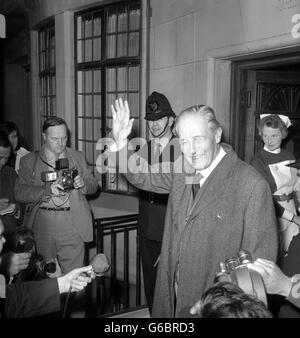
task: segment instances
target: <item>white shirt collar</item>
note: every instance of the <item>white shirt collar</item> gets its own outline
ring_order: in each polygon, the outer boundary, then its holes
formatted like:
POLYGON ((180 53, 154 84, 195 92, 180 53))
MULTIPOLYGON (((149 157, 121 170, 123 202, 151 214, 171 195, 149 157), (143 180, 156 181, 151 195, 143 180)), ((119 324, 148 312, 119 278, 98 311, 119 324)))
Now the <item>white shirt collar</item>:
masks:
POLYGON ((200 172, 203 177, 200 181, 200 185, 202 185, 212 172, 221 161, 226 154, 225 150, 220 145, 220 149, 218 154, 209 167, 205 169, 197 171, 195 173, 200 172))
POLYGON ((270 153, 277 154, 279 154, 281 152, 281 148, 279 148, 273 151, 269 150, 266 146, 265 144, 264 149, 264 150, 270 153))

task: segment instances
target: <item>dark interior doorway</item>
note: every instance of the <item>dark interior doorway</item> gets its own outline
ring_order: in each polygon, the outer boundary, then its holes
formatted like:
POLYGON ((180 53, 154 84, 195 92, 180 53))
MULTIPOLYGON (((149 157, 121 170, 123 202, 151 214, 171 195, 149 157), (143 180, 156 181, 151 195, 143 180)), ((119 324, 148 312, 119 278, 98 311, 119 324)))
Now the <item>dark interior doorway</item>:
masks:
POLYGON ((260 114, 281 114, 289 116, 293 124, 289 129, 289 136, 282 146, 294 154, 297 159, 300 159, 300 53, 291 54, 282 56, 282 55, 245 61, 234 62, 233 67, 233 81, 231 123, 231 141, 233 146, 240 157, 248 163, 251 159, 255 152, 259 150, 263 145, 257 134, 257 130, 256 126, 259 119, 260 114))

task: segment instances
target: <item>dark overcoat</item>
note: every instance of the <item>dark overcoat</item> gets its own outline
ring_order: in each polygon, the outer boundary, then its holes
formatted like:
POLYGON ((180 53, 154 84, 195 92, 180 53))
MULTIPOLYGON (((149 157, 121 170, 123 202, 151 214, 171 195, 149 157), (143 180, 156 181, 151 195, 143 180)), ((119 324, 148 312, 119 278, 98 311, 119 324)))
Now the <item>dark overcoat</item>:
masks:
POLYGON ((203 292, 213 285, 214 276, 218 269, 219 263, 235 255, 242 249, 250 251, 254 259, 259 257, 275 261, 277 256, 278 244, 276 220, 271 192, 268 183, 254 168, 239 159, 230 146, 226 144, 221 144, 227 154, 209 176, 201 188, 191 207, 191 184, 186 184, 187 172, 166 174, 132 174, 132 182, 141 189, 163 193, 170 192, 165 221, 165 226, 153 308, 152 317, 176 317, 182 308, 192 305, 199 300, 203 292), (176 309, 174 309, 174 276, 177 263, 179 274, 179 284, 176 309))

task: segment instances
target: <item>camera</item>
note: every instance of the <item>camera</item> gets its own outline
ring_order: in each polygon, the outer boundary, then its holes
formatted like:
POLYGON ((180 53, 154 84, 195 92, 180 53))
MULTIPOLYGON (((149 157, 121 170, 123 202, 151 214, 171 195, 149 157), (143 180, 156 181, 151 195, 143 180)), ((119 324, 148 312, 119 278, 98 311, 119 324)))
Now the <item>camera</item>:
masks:
POLYGON ((247 264, 252 262, 252 257, 251 253, 245 250, 240 250, 237 255, 219 263, 219 270, 215 276, 214 283, 221 282, 229 282, 237 285, 246 293, 255 296, 262 301, 263 301, 267 307, 267 299, 263 279, 256 271, 248 269, 247 264))
POLYGON ((75 167, 71 168, 69 168, 69 162, 67 158, 63 158, 58 160, 55 163, 55 171, 51 171, 43 172, 41 174, 41 180, 46 183, 49 182, 51 183, 57 181, 62 186, 64 191, 74 190, 74 180, 77 175, 78 175, 78 171, 75 167))
POLYGON ((30 260, 28 267, 24 270, 20 271, 18 275, 16 276, 16 280, 21 281, 26 281, 37 280, 41 279, 48 278, 48 273, 56 273, 56 265, 55 261, 51 260, 46 262, 41 255, 36 252, 36 244, 33 236, 33 232, 29 229, 23 226, 21 226, 14 231, 11 236, 10 241, 11 250, 16 253, 21 253, 28 252, 32 254, 30 260))
POLYGON ((64 159, 60 159, 55 162, 55 168, 56 170, 59 174, 59 182, 63 187, 65 191, 74 189, 74 180, 77 175, 78 175, 78 171, 75 167, 73 168, 69 168, 69 162, 67 158, 62 158, 64 159))

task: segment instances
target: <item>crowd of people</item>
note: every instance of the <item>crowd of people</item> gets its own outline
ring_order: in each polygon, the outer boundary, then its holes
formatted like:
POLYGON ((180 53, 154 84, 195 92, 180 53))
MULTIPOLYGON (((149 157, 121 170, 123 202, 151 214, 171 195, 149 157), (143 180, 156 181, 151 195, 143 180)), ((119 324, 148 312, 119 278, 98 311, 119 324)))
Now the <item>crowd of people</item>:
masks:
MULTIPOLYGON (((134 120, 130 118, 130 109, 127 102, 119 98, 111 108, 113 118, 112 139, 105 153, 109 163, 126 169, 123 173, 129 182, 139 189, 139 233, 146 300, 151 317, 181 317, 185 308, 189 314, 199 317, 300 317, 300 299, 296 289, 300 246, 299 217, 300 165, 292 154, 282 148, 282 141, 287 137, 290 120, 285 116, 273 115, 262 116, 257 128, 264 146, 248 165, 239 158, 231 146, 222 141, 222 128, 212 108, 205 105, 195 105, 184 110, 176 116, 166 96, 154 91, 146 100, 146 120, 150 138, 138 151, 133 151, 129 139, 134 120), (255 260, 247 266, 257 272, 263 280, 268 295, 282 295, 279 312, 271 314, 264 303, 231 283, 213 283, 218 264, 241 250, 250 251, 255 260)), ((44 121, 42 133, 44 144, 39 151, 28 152, 21 144, 18 127, 12 121, 0 124, 0 274, 4 276, 5 286, 1 285, 5 295, 2 315, 8 317, 29 317, 60 311, 60 294, 81 290, 93 279, 92 266, 84 267, 84 244, 93 240, 92 214, 85 196, 96 193, 99 187, 82 153, 67 147, 68 127, 65 121, 58 117, 50 117, 44 121), (43 263, 42 276, 37 280, 36 269, 43 263)))

